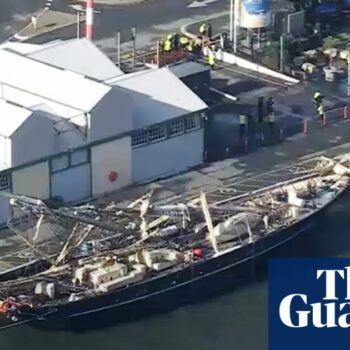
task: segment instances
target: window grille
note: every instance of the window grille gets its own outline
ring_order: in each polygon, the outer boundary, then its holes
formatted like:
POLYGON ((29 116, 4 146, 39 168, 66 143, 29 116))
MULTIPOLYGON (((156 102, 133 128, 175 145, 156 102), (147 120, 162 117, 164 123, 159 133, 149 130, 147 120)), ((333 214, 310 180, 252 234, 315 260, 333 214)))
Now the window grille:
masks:
POLYGON ((143 130, 142 130, 134 133, 131 138, 132 147, 135 147, 147 144, 148 141, 147 136, 147 131, 143 130))
POLYGON ((6 189, 10 187, 10 176, 9 172, 2 172, 4 173, 0 173, 0 190, 6 189))
POLYGON ((164 139, 166 136, 165 127, 166 126, 163 125, 159 126, 153 127, 148 130, 148 135, 150 143, 151 142, 155 142, 164 139))
POLYGON ((186 117, 185 122, 186 127, 186 131, 191 131, 200 128, 200 120, 198 114, 186 117))
POLYGON ((181 134, 184 133, 184 120, 182 119, 178 119, 173 121, 172 121, 169 126, 169 136, 176 136, 181 134))

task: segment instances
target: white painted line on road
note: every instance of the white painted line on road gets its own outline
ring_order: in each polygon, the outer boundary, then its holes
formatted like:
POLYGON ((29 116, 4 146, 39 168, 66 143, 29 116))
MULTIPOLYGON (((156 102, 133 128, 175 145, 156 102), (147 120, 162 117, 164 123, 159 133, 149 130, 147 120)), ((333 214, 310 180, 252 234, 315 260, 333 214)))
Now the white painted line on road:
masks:
MULTIPOLYGON (((67 5, 76 11, 83 12, 87 11, 86 10, 86 9, 83 5, 77 4, 73 4, 75 5, 67 5)), ((100 12, 102 11, 94 9, 93 12, 93 13, 98 14, 102 13, 100 12)))
POLYGON ((226 16, 230 13, 227 10, 207 16, 201 16, 197 19, 193 20, 193 19, 186 24, 182 26, 181 27, 180 29, 181 33, 191 38, 196 38, 197 35, 194 34, 189 32, 187 29, 188 26, 194 25, 203 21, 204 20, 213 20, 213 19, 221 17, 226 16))
MULTIPOLYGON (((33 24, 32 23, 28 23, 25 27, 18 32, 14 34, 14 35, 7 39, 7 41, 8 41, 13 38, 14 38, 19 41, 24 41, 30 38, 30 36, 25 36, 20 33, 22 33, 29 27, 33 24)), ((38 18, 43 15, 47 10, 48 12, 48 8, 45 8, 35 16, 38 18)))
POLYGON ((210 0, 198 1, 196 0, 194 1, 186 7, 188 8, 192 8, 207 7, 208 5, 209 4, 214 3, 220 0, 210 0))
POLYGON ((193 2, 186 7, 189 8, 193 8, 208 7, 206 6, 208 5, 203 2, 195 1, 193 2))

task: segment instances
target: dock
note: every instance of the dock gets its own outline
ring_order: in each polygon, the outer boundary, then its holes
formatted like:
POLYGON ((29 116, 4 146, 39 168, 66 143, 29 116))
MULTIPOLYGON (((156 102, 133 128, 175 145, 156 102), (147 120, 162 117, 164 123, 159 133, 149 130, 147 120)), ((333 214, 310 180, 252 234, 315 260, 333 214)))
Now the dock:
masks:
MULTIPOLYGON (((254 191, 304 176, 311 173, 313 168, 321 158, 317 156, 288 166, 280 167, 274 169, 257 175, 246 176, 241 181, 225 180, 219 185, 214 181, 210 184, 201 187, 201 189, 206 195, 209 206, 221 204, 237 196, 244 196, 254 191)), ((19 236, 8 229, 0 233, 0 273, 13 268, 27 263, 37 258, 30 248, 19 236)), ((159 199, 160 192, 155 194, 154 203, 159 204, 166 204, 178 202, 186 203, 199 197, 199 189, 195 190, 189 190, 177 196, 169 195, 159 199)), ((59 243, 52 233, 51 250, 56 245, 59 250, 59 243)), ((177 179, 175 178, 167 181, 173 181, 173 185, 176 186, 177 179)), ((136 197, 130 197, 125 201, 128 202, 136 197)), ((45 231, 45 236, 48 237, 49 233, 45 231)), ((148 186, 152 187, 152 183, 148 186)))

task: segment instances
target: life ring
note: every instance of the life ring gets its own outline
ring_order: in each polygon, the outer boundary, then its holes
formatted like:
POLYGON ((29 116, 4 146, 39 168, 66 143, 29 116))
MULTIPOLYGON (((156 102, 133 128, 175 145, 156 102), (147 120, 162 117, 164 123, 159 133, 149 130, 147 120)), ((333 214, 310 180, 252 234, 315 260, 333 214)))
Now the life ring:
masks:
POLYGON ((111 171, 108 176, 108 178, 110 182, 114 182, 116 181, 118 177, 118 173, 115 171, 111 171))

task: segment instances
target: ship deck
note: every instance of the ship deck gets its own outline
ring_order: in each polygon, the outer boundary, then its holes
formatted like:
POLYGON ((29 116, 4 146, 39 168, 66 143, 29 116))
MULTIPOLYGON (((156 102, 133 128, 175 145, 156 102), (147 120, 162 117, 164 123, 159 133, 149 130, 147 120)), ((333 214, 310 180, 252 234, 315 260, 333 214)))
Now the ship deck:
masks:
MULTIPOLYGON (((137 187, 108 196, 95 202, 107 202, 111 200, 121 199, 125 204, 152 189, 154 192, 153 198, 154 202, 161 204, 179 202, 185 203, 198 197, 199 191, 206 192, 207 201, 209 205, 218 204, 222 203, 234 197, 243 195, 256 190, 300 177, 309 173, 319 159, 319 156, 299 162, 283 166, 277 166, 269 171, 259 174, 249 173, 243 168, 239 168, 233 159, 210 165, 199 170, 190 172, 167 179, 158 181, 147 185, 137 187)), ((7 229, 0 232, 0 273, 27 263, 33 259, 34 255, 31 249, 19 236, 7 229)), ((50 239, 50 232, 45 232, 46 239, 50 239)), ((51 243, 53 246, 59 242, 52 240, 51 243)))

